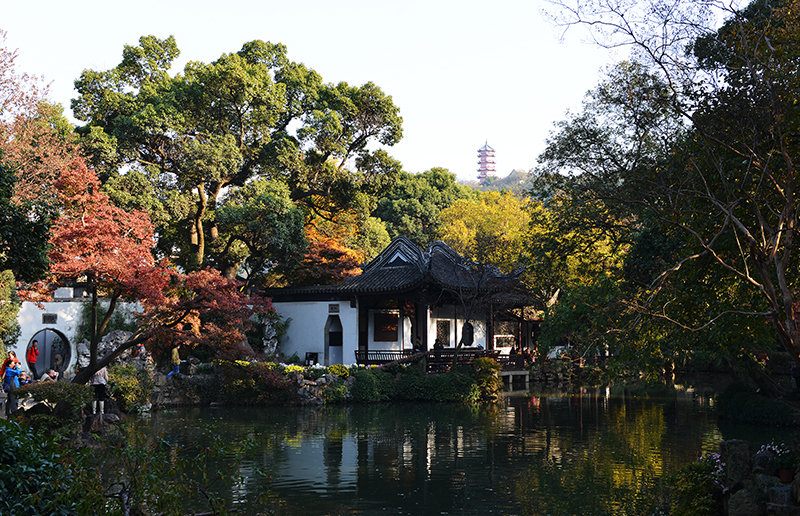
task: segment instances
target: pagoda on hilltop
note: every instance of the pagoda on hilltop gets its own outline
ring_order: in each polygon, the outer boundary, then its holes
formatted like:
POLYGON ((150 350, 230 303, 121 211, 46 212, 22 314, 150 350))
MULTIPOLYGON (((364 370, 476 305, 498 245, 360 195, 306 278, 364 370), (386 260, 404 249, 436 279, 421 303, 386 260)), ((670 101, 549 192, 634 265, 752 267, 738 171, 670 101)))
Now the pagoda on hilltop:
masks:
POLYGON ((483 184, 488 176, 494 176, 496 172, 495 167, 495 150, 490 146, 489 146, 487 141, 484 146, 478 149, 478 180, 480 184, 483 184))

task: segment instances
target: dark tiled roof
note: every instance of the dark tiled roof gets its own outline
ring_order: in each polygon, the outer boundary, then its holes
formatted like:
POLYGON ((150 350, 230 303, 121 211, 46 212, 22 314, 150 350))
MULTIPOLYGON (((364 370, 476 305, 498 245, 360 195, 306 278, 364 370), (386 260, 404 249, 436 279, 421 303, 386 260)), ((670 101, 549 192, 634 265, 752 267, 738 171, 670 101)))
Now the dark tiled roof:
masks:
POLYGON ((424 278, 423 271, 415 265, 387 267, 366 271, 360 275, 349 278, 337 287, 343 292, 361 293, 365 293, 393 291, 403 291, 411 289, 421 284, 424 278))
POLYGON ((434 242, 426 253, 407 238, 402 236, 396 238, 374 259, 363 267, 362 274, 347 279, 339 285, 328 285, 270 290, 269 294, 278 297, 283 295, 302 296, 347 296, 388 292, 401 292, 411 290, 429 281, 446 290, 478 290, 496 292, 505 290, 506 285, 509 291, 518 288, 517 274, 503 274, 491 267, 482 266, 465 259, 441 241, 434 242))

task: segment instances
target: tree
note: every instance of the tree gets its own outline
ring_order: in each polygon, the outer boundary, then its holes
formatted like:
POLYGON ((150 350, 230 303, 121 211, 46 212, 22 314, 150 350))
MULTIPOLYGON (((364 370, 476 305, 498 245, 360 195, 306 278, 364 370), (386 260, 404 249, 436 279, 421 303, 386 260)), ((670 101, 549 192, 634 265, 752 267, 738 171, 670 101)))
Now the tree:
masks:
MULTIPOLYGON (((227 256, 208 256, 210 248, 225 253, 232 238, 222 235, 217 213, 223 192, 243 187, 250 179, 263 178, 286 184, 292 201, 317 215, 345 210, 369 213, 376 196, 388 186, 399 171, 399 164, 372 144, 394 145, 401 137, 401 120, 391 98, 370 82, 358 87, 325 84, 316 72, 287 59, 285 46, 261 41, 247 42, 238 53, 224 54, 212 63, 190 62, 182 74, 170 77, 167 70, 179 52, 174 38, 160 39, 150 36, 140 38, 139 47, 125 46, 122 63, 107 72, 85 71, 75 85, 81 96, 72 102, 76 117, 88 123, 80 130, 98 168, 106 178, 117 175, 122 164, 142 172, 142 176, 158 185, 154 192, 163 207, 169 197, 171 206, 188 206, 181 218, 159 227, 161 251, 191 270, 210 263, 223 268, 234 267, 227 256)), ((151 209, 157 210, 157 202, 149 202, 151 209)))
POLYGON ((336 231, 331 231, 331 225, 325 225, 322 220, 318 220, 319 224, 309 225, 306 229, 306 237, 309 243, 307 251, 300 264, 294 271, 292 275, 292 285, 305 285, 336 284, 347 278, 361 273, 361 266, 365 261, 365 255, 361 252, 346 245, 341 241, 343 236, 336 231))
MULTIPOLYGON (((692 331, 708 330, 732 315, 761 317, 772 325, 776 342, 796 358, 800 350, 796 291, 798 286, 795 228, 799 213, 796 178, 798 111, 795 94, 798 89, 798 49, 800 3, 793 1, 769 2, 755 1, 742 10, 714 2, 685 2, 678 0, 668 6, 610 1, 564 5, 570 23, 588 26, 597 40, 608 46, 632 45, 645 69, 662 84, 663 100, 657 103, 687 124, 686 132, 676 132, 665 159, 641 169, 641 180, 629 175, 631 190, 642 192, 634 198, 649 211, 655 227, 667 228, 679 243, 666 258, 670 264, 660 269, 639 299, 636 309, 692 331), (705 299, 713 300, 717 292, 729 292, 725 303, 709 303, 704 322, 688 319, 674 309, 680 307, 681 277, 689 269, 714 266, 717 281, 706 281, 705 299), (709 23, 721 15, 728 17, 719 29, 709 23)), ((629 127, 636 123, 635 113, 625 115, 629 127)))
POLYGON ((520 265, 525 237, 531 217, 525 210, 525 202, 509 193, 487 192, 474 199, 459 199, 440 213, 441 227, 439 234, 442 240, 459 253, 476 262, 494 266, 507 273, 517 270, 520 265))
POLYGON ((47 88, 41 86, 39 80, 26 74, 18 74, 15 65, 17 53, 5 47, 5 32, 0 29, 0 149, 7 164, 12 164, 17 177, 13 197, 14 201, 39 203, 50 197, 50 188, 61 170, 77 155, 78 149, 71 136, 72 127, 62 115, 60 106, 49 104, 46 99, 47 88))
POLYGON ((50 223, 53 213, 52 206, 47 202, 23 201, 14 201, 15 185, 17 181, 16 175, 9 166, 0 161, 0 271, 9 269, 18 280, 28 282, 39 279, 45 272, 48 266, 47 254, 50 223))
POLYGON ((299 258, 305 253, 307 244, 304 233, 305 216, 303 212, 291 202, 288 189, 284 184, 259 178, 249 183, 225 197, 217 213, 217 218, 220 234, 214 254, 218 259, 217 267, 226 278, 233 279, 243 264, 247 275, 247 286, 269 274, 284 274, 294 269, 299 264, 299 258))
POLYGON ((164 261, 156 263, 151 252, 154 244, 152 223, 144 212, 128 212, 112 204, 101 189, 99 179, 80 159, 76 159, 54 184, 59 200, 59 216, 52 225, 49 275, 32 290, 22 293, 30 300, 41 300, 54 289, 77 280, 84 282, 90 295, 91 315, 90 363, 76 374, 72 382, 83 383, 95 372, 138 343, 156 339, 194 343, 212 341, 232 349, 244 340, 243 331, 253 311, 270 310, 269 302, 258 302, 252 307, 248 305, 250 300, 240 293, 236 284, 209 270, 203 270, 184 275, 173 269, 164 261), (135 334, 104 357, 98 356, 98 345, 105 328, 121 301, 134 301, 140 304, 139 328, 135 334), (108 298, 108 305, 102 320, 98 320, 100 296, 108 298))
POLYGON ((419 174, 402 173, 397 182, 388 193, 379 200, 373 215, 383 220, 386 224, 389 237, 406 236, 422 248, 426 248, 438 237, 441 225, 439 216, 441 211, 460 199, 472 199, 478 195, 473 190, 456 182, 456 176, 445 169, 437 167, 419 174))

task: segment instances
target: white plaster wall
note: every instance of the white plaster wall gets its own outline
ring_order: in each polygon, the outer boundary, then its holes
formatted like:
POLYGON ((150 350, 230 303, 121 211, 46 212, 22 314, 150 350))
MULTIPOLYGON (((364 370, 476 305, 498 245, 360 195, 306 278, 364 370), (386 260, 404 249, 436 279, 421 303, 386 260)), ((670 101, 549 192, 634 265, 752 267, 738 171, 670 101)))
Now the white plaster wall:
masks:
POLYGON ((66 337, 70 347, 70 362, 66 364, 65 371, 73 370, 77 357, 75 335, 80 316, 82 301, 69 300, 71 301, 56 301, 43 303, 43 309, 34 303, 28 302, 23 302, 18 315, 18 320, 21 330, 21 335, 14 350, 21 362, 23 368, 27 370, 27 363, 24 357, 28 345, 36 333, 45 329, 50 329, 58 331, 66 337), (54 314, 58 317, 56 324, 42 324, 42 314, 54 314))
POLYGON ((329 315, 329 304, 339 304, 339 316, 343 330, 343 342, 342 351, 343 361, 346 365, 355 363, 355 352, 357 348, 358 338, 357 309, 350 307, 349 301, 304 301, 300 302, 273 302, 273 306, 279 315, 284 319, 291 319, 287 329, 287 333, 281 339, 279 351, 286 356, 296 353, 302 361, 305 357, 306 352, 319 352, 319 362, 324 364, 325 352, 325 325, 329 315))
MULTIPOLYGON (((455 306, 451 305, 446 305, 433 309, 430 319, 427 333, 428 337, 429 348, 433 347, 436 337, 437 320, 446 320, 450 322, 450 335, 449 340, 446 344, 446 347, 455 347, 461 337, 462 328, 465 320, 458 312, 455 306)), ((474 331, 474 340, 472 346, 481 346, 488 350, 487 343, 486 323, 484 314, 477 314, 471 321, 474 331)))

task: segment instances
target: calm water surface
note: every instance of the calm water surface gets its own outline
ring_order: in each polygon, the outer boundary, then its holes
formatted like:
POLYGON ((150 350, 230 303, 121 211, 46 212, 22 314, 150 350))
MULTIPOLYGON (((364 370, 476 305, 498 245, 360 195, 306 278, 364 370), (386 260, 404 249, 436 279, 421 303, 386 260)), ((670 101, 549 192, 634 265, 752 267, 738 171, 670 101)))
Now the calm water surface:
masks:
POLYGON ((221 409, 217 408, 189 409, 157 413, 137 423, 181 446, 184 453, 198 454, 202 449, 200 426, 209 426, 232 440, 245 439, 253 444, 240 467, 244 475, 241 482, 217 486, 243 514, 254 514, 267 508, 279 514, 553 514, 651 514, 660 506, 660 479, 704 453, 715 451, 721 439, 746 438, 756 446, 774 439, 787 441, 794 437, 790 432, 752 426, 720 426, 709 398, 679 392, 659 397, 591 389, 569 394, 531 394, 509 397, 498 407, 427 404, 384 404, 314 408, 281 407, 221 409), (268 503, 255 501, 264 487, 268 487, 268 503), (257 471, 266 471, 271 479, 267 482, 257 471))

